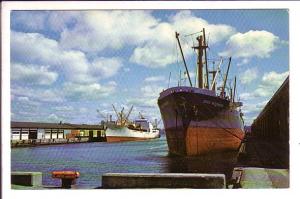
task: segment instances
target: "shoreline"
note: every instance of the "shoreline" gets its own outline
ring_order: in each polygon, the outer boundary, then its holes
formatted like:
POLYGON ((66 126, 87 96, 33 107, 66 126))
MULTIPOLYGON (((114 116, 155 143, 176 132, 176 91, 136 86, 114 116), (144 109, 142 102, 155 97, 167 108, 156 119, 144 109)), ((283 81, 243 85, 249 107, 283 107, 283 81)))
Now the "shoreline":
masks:
POLYGON ((25 140, 15 141, 11 141, 11 148, 23 148, 27 147, 46 146, 52 145, 69 144, 86 143, 101 142, 106 142, 103 140, 95 141, 91 141, 87 138, 79 138, 81 139, 75 138, 71 138, 67 139, 61 138, 59 139, 43 139, 25 140))

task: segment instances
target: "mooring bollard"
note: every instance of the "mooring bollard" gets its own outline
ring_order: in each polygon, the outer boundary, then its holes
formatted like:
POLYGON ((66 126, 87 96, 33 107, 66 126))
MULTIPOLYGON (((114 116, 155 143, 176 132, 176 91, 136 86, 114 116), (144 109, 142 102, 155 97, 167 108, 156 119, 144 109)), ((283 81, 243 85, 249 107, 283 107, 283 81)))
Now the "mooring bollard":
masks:
POLYGON ((73 184, 74 185, 76 184, 76 180, 80 175, 80 173, 76 171, 53 171, 52 174, 52 178, 57 178, 61 179, 62 184, 61 187, 64 188, 71 188, 73 184))

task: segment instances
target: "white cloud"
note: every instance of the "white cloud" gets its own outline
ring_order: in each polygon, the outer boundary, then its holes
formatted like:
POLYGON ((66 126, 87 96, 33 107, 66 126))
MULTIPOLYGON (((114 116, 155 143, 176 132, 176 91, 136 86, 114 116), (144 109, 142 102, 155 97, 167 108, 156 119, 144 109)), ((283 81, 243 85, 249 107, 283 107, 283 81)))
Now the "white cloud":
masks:
POLYGON ((57 116, 57 115, 53 113, 49 115, 46 119, 47 121, 57 123, 64 120, 66 118, 60 117, 62 116, 57 116))
MULTIPOLYGON (((176 61, 173 51, 175 42, 174 32, 177 30, 183 34, 200 31, 205 26, 210 43, 215 43, 227 38, 235 32, 234 28, 230 26, 221 24, 210 24, 203 19, 195 16, 189 11, 179 11, 176 15, 170 16, 167 22, 163 22, 158 18, 154 17, 150 11, 144 11, 140 10, 134 11, 125 11, 118 10, 114 11, 94 11, 68 12, 58 11, 49 13, 47 24, 54 30, 58 30, 62 31, 60 37, 59 45, 66 50, 79 50, 88 53, 96 53, 108 49, 120 49, 129 46, 134 46, 134 51, 130 58, 131 61, 138 64, 154 68, 163 67, 176 61)), ((192 55, 192 50, 186 51, 191 47, 183 42, 181 43, 187 57, 192 55)))
MULTIPOLYGON (((191 79, 195 78, 196 74, 195 72, 189 72, 189 75, 191 79)), ((182 77, 187 78, 187 74, 184 70, 182 76, 182 77)))
POLYGON ((53 108, 55 109, 53 110, 64 112, 69 112, 74 110, 74 107, 70 106, 58 106, 53 108))
POLYGON ((263 83, 266 85, 275 85, 279 87, 283 82, 285 80, 289 73, 290 72, 286 71, 288 72, 278 73, 274 71, 270 71, 272 72, 266 73, 264 74, 262 78, 263 83))
POLYGON ((278 73, 274 71, 270 71, 272 72, 266 73, 264 74, 262 78, 261 82, 253 92, 242 93, 240 96, 242 100, 249 100, 254 98, 263 97, 271 98, 272 95, 277 91, 284 81, 289 74, 289 72, 287 71, 282 73, 278 73))
POLYGON ((98 83, 84 84, 70 83, 66 83, 63 88, 66 97, 71 100, 75 100, 75 101, 79 99, 84 100, 82 99, 91 100, 97 100, 110 95, 115 92, 117 84, 113 81, 111 81, 107 83, 102 85, 98 83))
POLYGON ((157 106, 157 102, 156 100, 151 98, 152 99, 142 98, 130 98, 132 99, 128 99, 127 102, 129 104, 131 104, 135 106, 142 107, 155 107, 157 106))
POLYGON ((243 114, 244 112, 245 116, 244 118, 247 125, 251 124, 253 121, 259 114, 265 106, 267 104, 268 100, 264 100, 264 101, 257 103, 245 103, 242 109, 243 109, 243 114))
POLYGON ((261 111, 265 106, 268 102, 268 100, 265 100, 261 102, 256 104, 256 107, 261 111))
POLYGON ((251 125, 253 122, 255 118, 256 120, 256 116, 248 117, 249 116, 244 116, 243 118, 245 122, 246 125, 251 125))
POLYGON ((55 40, 49 39, 38 33, 26 33, 11 31, 11 54, 14 61, 24 63, 34 63, 48 65, 58 64, 57 58, 61 53, 61 52, 57 43, 55 40))
POLYGON ((17 97, 18 101, 23 102, 28 102, 29 100, 29 98, 27 97, 18 97, 18 99, 17 97))
POLYGON ((96 58, 91 64, 91 68, 90 70, 94 77, 95 76, 100 76, 104 78, 108 78, 113 76, 116 75, 119 70, 122 66, 122 61, 118 58, 107 58, 99 57, 101 58, 96 58))
POLYGON ((11 48, 12 60, 19 63, 30 63, 36 65, 43 65, 50 66, 50 69, 55 69, 64 72, 66 79, 72 81, 85 81, 89 78, 81 78, 82 74, 86 74, 88 69, 88 62, 86 59, 85 54, 79 51, 65 51, 61 49, 56 41, 52 39, 49 39, 38 33, 24 33, 11 31, 11 48))
POLYGON ((22 84, 39 85, 49 85, 55 82, 58 76, 59 75, 55 72, 49 71, 49 66, 39 66, 27 64, 13 63, 11 65, 11 79, 14 80, 21 82, 22 84))
POLYGON ((65 48, 78 49, 88 52, 100 51, 107 48, 114 49, 119 49, 128 44, 136 44, 141 43, 148 37, 150 28, 159 22, 152 16, 150 11, 120 11, 96 11, 80 12, 77 18, 77 22, 73 28, 64 30, 61 35, 61 43, 65 48))
POLYGON ((159 68, 167 66, 167 65, 175 62, 175 56, 170 53, 170 49, 167 47, 170 45, 163 46, 159 46, 155 44, 147 44, 144 46, 135 48, 135 49, 132 56, 131 55, 130 61, 150 68, 159 68))
MULTIPOLYGON (((81 84, 69 82, 63 83, 62 88, 51 88, 47 89, 43 88, 31 88, 24 86, 15 86, 11 88, 11 95, 16 96, 13 98, 20 98, 24 100, 28 99, 38 101, 36 102, 51 103, 55 102, 62 103, 67 101, 90 100, 97 100, 111 95, 116 91, 117 83, 113 81, 110 81, 104 84, 95 83, 87 84, 81 84)), ((56 107, 55 111, 56 110, 61 110, 73 109, 69 106, 64 107, 56 107)))
POLYGON ((253 99, 254 97, 252 93, 245 92, 247 93, 241 93, 239 96, 241 100, 241 101, 253 99))
MULTIPOLYGON (((26 78, 29 74, 35 77, 42 84, 52 83, 58 76, 49 70, 55 71, 54 70, 63 75, 66 80, 77 83, 93 83, 100 79, 111 77, 117 73, 120 67, 122 67, 122 62, 120 59, 112 57, 111 58, 99 57, 95 58, 92 63, 87 59, 86 54, 80 51, 70 50, 63 50, 57 41, 52 39, 49 39, 38 33, 24 33, 11 31, 11 44, 12 60, 23 65, 28 65, 26 72, 23 66, 23 72, 17 72, 17 78, 26 78), (45 73, 43 76, 48 78, 43 79, 42 77, 38 78, 38 73, 45 73), (33 71, 34 67, 36 71, 33 71)), ((19 64, 14 67, 21 68, 19 64)), ((12 73, 16 73, 14 69, 12 73)))
POLYGON ((15 86, 11 88, 11 95, 13 95, 17 97, 26 97, 30 99, 30 100, 34 100, 38 102, 60 102, 64 101, 64 96, 62 91, 55 89, 36 88, 32 88, 25 86, 15 86))
POLYGON ((257 115, 265 106, 267 104, 268 100, 264 100, 264 101, 257 103, 248 103, 244 104, 243 108, 243 112, 246 114, 253 114, 257 115))
POLYGON ((238 63, 237 62, 237 66, 241 66, 249 63, 250 60, 246 58, 242 59, 242 61, 238 63))
POLYGON ((159 93, 165 88, 152 83, 154 82, 147 82, 153 84, 147 84, 141 87, 140 89, 139 96, 137 97, 133 97, 127 100, 127 103, 142 107, 142 106, 147 107, 157 107, 157 100, 159 96, 159 93))
POLYGON ((123 72, 129 72, 130 70, 130 68, 126 67, 122 69, 125 71, 123 72))
MULTIPOLYGON (((207 40, 209 36, 209 43, 212 44, 219 42, 227 38, 236 32, 236 30, 232 27, 227 25, 221 24, 211 24, 205 20, 201 18, 194 16, 191 11, 187 10, 185 11, 180 11, 175 15, 170 17, 170 21, 172 24, 175 30, 179 31, 183 35, 189 34, 197 32, 202 31, 203 28, 205 28, 207 38, 207 40)), ((172 36, 174 37, 174 32, 172 36)))
POLYGON ((87 113, 88 111, 88 109, 83 107, 81 108, 79 108, 79 112, 82 113, 87 113))
POLYGON ((262 58, 269 57, 272 52, 277 48, 280 43, 280 41, 279 37, 274 35, 273 33, 266 31, 251 30, 245 33, 237 33, 231 36, 229 39, 226 43, 226 50, 219 54, 222 56, 230 56, 248 58, 253 57, 257 57, 262 58))
MULTIPOLYGON (((257 31, 252 30, 245 33, 237 33, 234 27, 222 24, 212 24, 205 20, 196 16, 190 11, 178 11, 175 15, 169 16, 167 21, 162 21, 153 15, 150 11, 136 10, 132 11, 116 10, 114 11, 55 11, 42 13, 38 12, 42 18, 39 26, 43 27, 45 24, 55 31, 61 31, 60 42, 52 42, 45 39, 39 42, 33 41, 35 37, 39 37, 35 33, 31 33, 31 38, 26 38, 27 43, 34 43, 29 51, 27 45, 15 45, 21 49, 15 50, 14 54, 20 51, 17 57, 30 55, 29 59, 37 61, 42 60, 49 62, 55 62, 49 65, 57 64, 62 66, 66 69, 72 69, 72 66, 76 66, 75 76, 70 77, 72 81, 83 82, 88 81, 93 82, 86 75, 89 62, 85 56, 85 53, 98 53, 104 50, 111 49, 120 49, 128 46, 134 48, 130 61, 137 64, 152 68, 164 67, 177 61, 174 53, 175 37, 173 32, 178 31, 183 35, 201 31, 205 26, 207 37, 211 45, 231 37, 227 42, 227 49, 219 54, 223 56, 228 56, 232 55, 238 57, 249 58, 254 56, 261 57, 268 57, 277 47, 281 42, 278 37, 267 31, 257 31), (76 60, 72 61, 66 58, 68 53, 70 54, 75 53, 76 60)), ((193 53, 190 49, 190 45, 182 40, 182 45, 186 58, 190 57, 193 53)), ((28 17, 32 12, 28 12, 26 19, 15 19, 21 24, 25 24, 31 22, 28 17)), ((239 65, 245 64, 249 59, 244 59, 239 65)), ((190 40, 190 37, 184 40, 190 40)))
POLYGON ((261 84, 258 87, 254 92, 254 96, 257 97, 271 97, 282 84, 286 78, 288 76, 289 72, 278 73, 274 71, 270 71, 272 72, 266 73, 263 75, 261 84))
MULTIPOLYGON (((131 57, 130 56, 130 61, 147 67, 154 68, 164 67, 167 65, 175 62, 176 58, 173 52, 175 39, 175 31, 171 24, 165 23, 161 23, 154 28, 147 30, 152 33, 145 43, 135 48, 133 53, 131 57)), ((182 44, 185 52, 190 54, 192 53, 186 50, 188 45, 182 44)))
POLYGON ((258 113, 259 109, 260 108, 256 107, 256 104, 244 104, 243 107, 243 113, 246 114, 254 113, 258 113))
POLYGON ((148 97, 151 98, 155 97, 157 99, 158 97, 160 92, 162 91, 164 87, 160 86, 152 85, 148 85, 141 87, 141 90, 144 97, 148 97))
POLYGON ((248 84, 250 83, 258 77, 258 72, 257 68, 251 68, 247 69, 244 73, 241 74, 241 83, 244 84, 248 84))
MULTIPOLYGON (((183 37, 183 35, 201 31, 204 26, 206 31, 209 35, 209 40, 211 44, 221 41, 233 34, 236 31, 230 26, 219 24, 210 24, 203 19, 195 16, 189 11, 180 11, 175 15, 170 17, 168 22, 160 23, 155 27, 148 31, 152 32, 151 37, 146 41, 144 45, 135 48, 134 52, 130 59, 133 62, 147 67, 154 68, 164 67, 169 64, 176 62, 176 58, 173 52, 175 42, 175 31, 178 31, 183 37)), ((182 48, 186 58, 190 57, 194 53, 190 49, 191 44, 185 43, 181 41, 182 48)))
POLYGON ((164 76, 152 76, 145 78, 145 80, 143 81, 148 82, 158 82, 165 81, 166 80, 164 76))
POLYGON ((27 108, 34 108, 32 107, 37 108, 35 107, 40 106, 41 103, 33 100, 30 97, 26 96, 19 96, 11 100, 14 102, 14 103, 20 105, 24 108, 24 107, 27 108))

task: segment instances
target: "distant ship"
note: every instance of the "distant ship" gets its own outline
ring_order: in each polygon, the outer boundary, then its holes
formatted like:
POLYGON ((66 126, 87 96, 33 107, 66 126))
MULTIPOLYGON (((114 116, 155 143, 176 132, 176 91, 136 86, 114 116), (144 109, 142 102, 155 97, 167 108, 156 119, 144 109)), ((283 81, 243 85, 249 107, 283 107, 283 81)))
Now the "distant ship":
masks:
POLYGON ((185 68, 185 72, 191 86, 181 86, 179 82, 178 86, 169 88, 161 92, 158 101, 159 106, 166 134, 167 141, 170 154, 185 156, 190 156, 238 149, 244 136, 244 124, 240 108, 243 103, 235 101, 236 83, 236 77, 234 83, 234 89, 230 88, 230 95, 225 94, 226 84, 231 61, 231 56, 228 60, 227 70, 219 94, 216 90, 216 79, 220 71, 223 60, 221 57, 217 70, 209 71, 206 50, 208 47, 205 40, 205 29, 203 29, 201 35, 197 37, 197 46, 192 47, 197 51, 198 87, 193 86, 190 78, 189 73, 182 50, 179 38, 179 33, 175 33, 185 68), (203 70, 204 64, 206 69, 205 79, 203 76, 203 70), (212 74, 212 81, 209 83, 209 74, 212 74))
POLYGON ((140 114, 140 118, 135 120, 132 123, 128 118, 132 110, 133 105, 126 116, 123 112, 124 111, 124 107, 121 112, 117 112, 114 106, 113 105, 114 110, 116 113, 118 118, 117 121, 111 121, 107 122, 106 136, 107 142, 113 142, 130 141, 145 140, 150 139, 159 138, 160 135, 157 126, 153 126, 152 123, 145 118, 140 114))

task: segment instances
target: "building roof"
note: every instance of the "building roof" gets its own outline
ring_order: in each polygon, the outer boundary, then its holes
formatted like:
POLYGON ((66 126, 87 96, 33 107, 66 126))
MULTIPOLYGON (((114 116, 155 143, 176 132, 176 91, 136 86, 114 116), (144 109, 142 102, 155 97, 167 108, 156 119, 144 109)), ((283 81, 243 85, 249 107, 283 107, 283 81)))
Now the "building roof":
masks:
POLYGON ((11 128, 38 128, 49 129, 47 128, 56 129, 74 129, 91 130, 99 130, 104 129, 103 125, 95 125, 79 124, 61 123, 49 123, 31 122, 16 122, 12 121, 11 124, 11 128))

